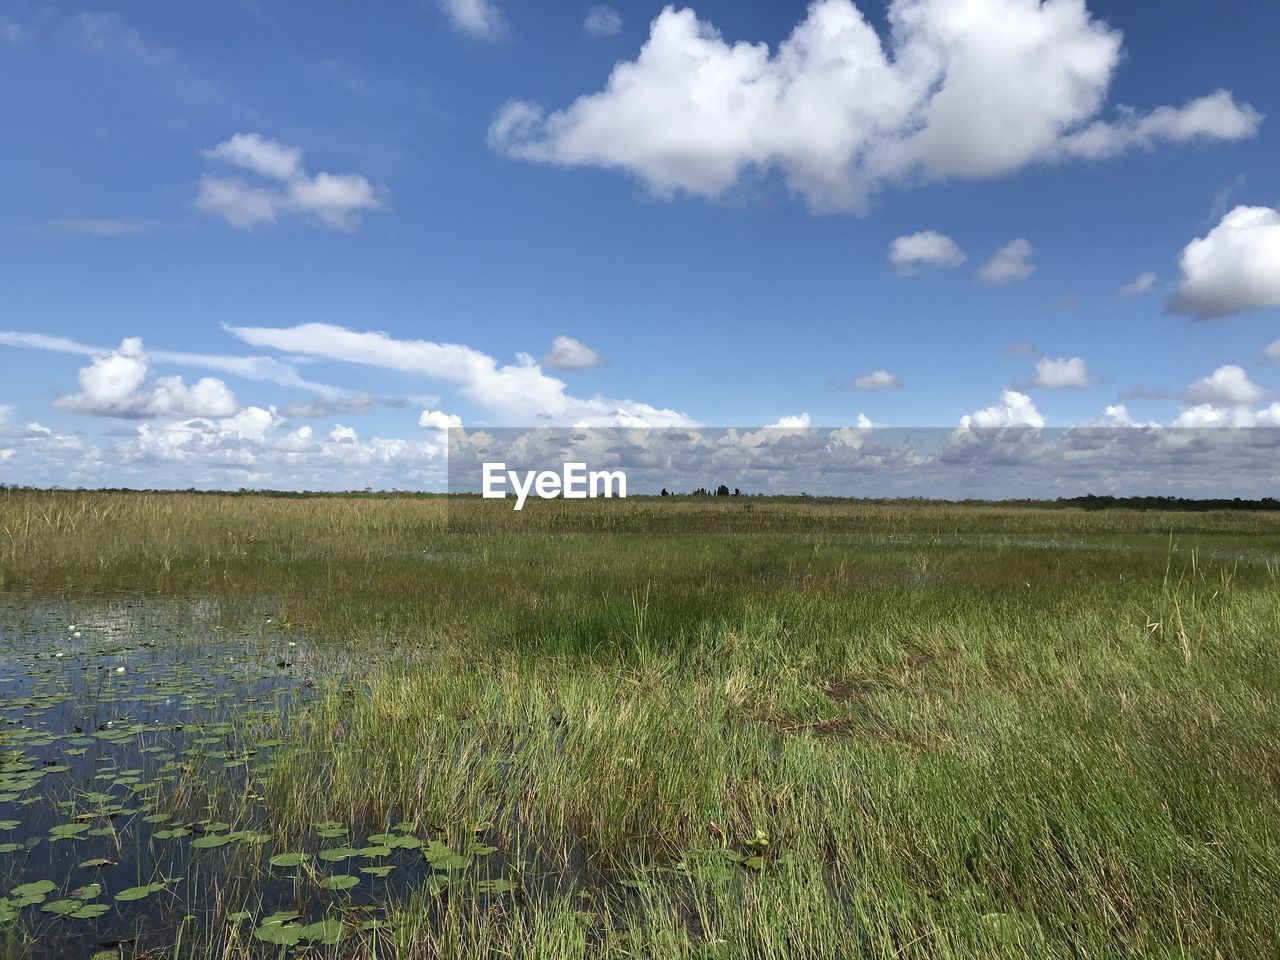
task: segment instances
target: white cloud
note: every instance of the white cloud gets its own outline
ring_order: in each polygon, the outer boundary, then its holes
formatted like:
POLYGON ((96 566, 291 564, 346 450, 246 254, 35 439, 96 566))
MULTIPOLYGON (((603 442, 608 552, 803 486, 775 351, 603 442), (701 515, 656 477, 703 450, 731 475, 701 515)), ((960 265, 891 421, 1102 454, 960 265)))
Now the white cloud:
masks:
POLYGON ((1280 426, 1280 401, 1266 408, 1256 411, 1245 405, 1219 405, 1211 403, 1198 404, 1184 409, 1170 426, 1176 427, 1196 428, 1217 427, 1250 428, 1266 426, 1280 426))
POLYGON ((603 360, 596 351, 577 339, 565 336, 556 336, 553 341, 551 350, 540 361, 542 365, 554 370, 579 370, 599 366, 603 360))
POLYGON ((1144 294, 1152 290, 1157 279, 1154 273, 1144 272, 1137 276, 1134 280, 1120 288, 1118 292, 1120 296, 1129 297, 1144 294))
POLYGON ((453 28, 458 32, 475 39, 488 40, 495 40, 505 36, 509 28, 508 22, 502 10, 491 0, 439 0, 453 28))
POLYGON ((1061 358, 1054 359, 1046 357, 1037 361, 1035 377, 1026 385, 1046 389, 1073 389, 1089 387, 1092 383, 1085 360, 1081 357, 1061 358))
POLYGON ((629 425, 683 426, 695 423, 682 413, 630 400, 618 400, 602 397, 578 398, 565 393, 566 383, 545 373, 532 356, 518 354, 517 363, 501 365, 492 357, 466 346, 421 340, 400 340, 379 332, 356 332, 336 325, 309 323, 288 328, 226 327, 228 331, 248 343, 293 353, 416 373, 458 384, 463 397, 515 424, 534 422, 539 418, 565 424, 596 424, 621 423, 629 425))
POLYGON ((602 90, 549 113, 535 102, 513 101, 500 110, 490 129, 491 146, 514 157, 568 167, 595 166, 628 170, 662 198, 682 193, 718 197, 752 177, 774 169, 816 210, 855 210, 880 186, 917 180, 994 178, 1035 164, 1197 139, 1235 140, 1253 133, 1261 117, 1222 90, 1179 107, 1162 106, 1146 113, 1124 108, 1114 123, 1098 119, 1123 52, 1120 32, 1093 18, 1082 0, 893 0, 888 11, 890 31, 883 40, 850 0, 818 0, 774 52, 765 43, 729 42, 692 10, 667 7, 656 17, 637 59, 617 63, 602 90))
POLYGON ((201 178, 195 206, 219 216, 236 228, 247 229, 261 223, 275 223, 282 215, 297 214, 332 229, 353 231, 359 227, 361 212, 379 209, 382 205, 372 185, 360 175, 320 173, 309 176, 302 165, 302 150, 253 133, 238 133, 205 153, 206 159, 230 164, 250 171, 280 186, 254 186, 240 177, 205 176, 201 178))
POLYGON ((1035 272, 1035 266, 1030 262, 1034 251, 1032 246, 1026 239, 1018 238, 1001 247, 979 270, 979 278, 984 282, 995 285, 1006 285, 1027 279, 1035 272))
POLYGON ((423 410, 418 421, 420 427, 430 430, 446 431, 463 427, 460 416, 433 410, 423 410))
POLYGON ((1198 320, 1206 320, 1257 309, 1280 306, 1280 210, 1264 207, 1236 206, 1205 237, 1191 240, 1178 258, 1181 278, 1167 309, 1173 314, 1187 314, 1198 320))
MULTIPOLYGON (((331 386, 310 381, 301 377, 294 368, 272 357, 260 356, 235 356, 200 354, 176 351, 152 350, 147 355, 151 363, 209 369, 251 380, 304 389, 332 399, 346 397, 346 392, 331 386)), ((98 357, 108 356, 112 351, 108 348, 87 345, 67 338, 19 331, 0 331, 0 345, 98 357)))
POLYGON ((852 386, 857 389, 866 390, 896 389, 903 387, 900 378, 886 370, 876 370, 852 380, 852 386))
POLYGON ((180 377, 161 377, 148 387, 149 359, 139 338, 127 338, 111 354, 95 357, 79 374, 81 392, 58 399, 57 406, 63 409, 88 415, 131 418, 163 416, 192 417, 231 417, 240 409, 235 397, 222 381, 215 378, 203 378, 188 387, 180 377))
POLYGON ((290 181, 301 175, 305 175, 301 166, 303 152, 300 148, 284 144, 255 134, 235 134, 228 140, 205 152, 206 158, 225 162, 257 173, 266 178, 282 181, 290 181))
POLYGON ((1272 342, 1263 349, 1261 356, 1262 362, 1275 363, 1280 363, 1280 339, 1272 342))
POLYGON ((589 36, 600 38, 615 36, 622 30, 622 18, 619 12, 611 6, 605 5, 599 5, 591 8, 586 15, 583 26, 585 33, 589 36))
POLYGON ((786 416, 780 417, 778 421, 763 428, 769 430, 807 429, 812 426, 810 415, 806 412, 798 415, 786 416))
POLYGON ((1229 91, 1220 90, 1190 101, 1181 107, 1162 106, 1145 114, 1123 107, 1121 119, 1114 123, 1096 122, 1065 139, 1067 153, 1088 158, 1109 157, 1134 148, 1149 149, 1159 144, 1217 140, 1234 141, 1248 138, 1255 135, 1263 116, 1248 104, 1237 105, 1229 91))
POLYGON ((1002 391, 999 403, 979 410, 962 417, 960 421, 960 431, 967 431, 973 428, 1000 428, 1016 426, 1027 426, 1041 429, 1045 424, 1044 419, 1029 396, 1016 391, 1007 389, 1002 391))
POLYGON ((1255 403, 1268 396, 1268 391, 1251 381, 1243 369, 1236 365, 1225 365, 1216 369, 1208 376, 1189 385, 1184 392, 1184 398, 1188 403, 1200 405, 1204 404, 1237 406, 1255 403))
POLYGON ((957 267, 965 261, 965 255, 950 237, 933 230, 929 230, 895 238, 889 248, 888 259, 900 276, 914 275, 923 266, 946 267, 957 267))

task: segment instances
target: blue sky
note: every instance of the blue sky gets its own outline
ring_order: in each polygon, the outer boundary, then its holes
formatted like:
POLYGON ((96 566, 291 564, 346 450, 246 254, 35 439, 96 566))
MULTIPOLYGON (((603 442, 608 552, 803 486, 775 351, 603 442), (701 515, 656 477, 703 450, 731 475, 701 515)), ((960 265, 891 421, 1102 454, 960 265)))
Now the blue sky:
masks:
POLYGON ((438 0, 355 6, 343 3, 17 3, 0 13, 0 98, 9 148, 1 152, 0 479, 47 484, 115 482, 213 486, 419 485, 439 477, 437 427, 571 423, 896 425, 1145 423, 1265 425, 1279 421, 1280 295, 1280 86, 1271 48, 1280 32, 1280 5, 1262 2, 1175 5, 1021 0, 702 2, 681 10, 648 3, 519 5, 501 0, 438 0))

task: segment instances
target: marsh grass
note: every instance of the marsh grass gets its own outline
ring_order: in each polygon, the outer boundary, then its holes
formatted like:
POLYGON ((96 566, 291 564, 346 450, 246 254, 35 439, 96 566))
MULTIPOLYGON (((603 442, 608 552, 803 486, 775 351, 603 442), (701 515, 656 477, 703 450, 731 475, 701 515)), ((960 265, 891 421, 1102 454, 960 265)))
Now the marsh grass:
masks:
MULTIPOLYGON (((331 820, 374 833, 400 820, 461 845, 473 834, 496 846, 511 895, 468 898, 419 890, 392 903, 392 925, 315 951, 320 955, 396 957, 816 957, 1265 956, 1280 952, 1279 516, 1247 513, 1180 514, 847 503, 649 501, 536 504, 519 518, 484 501, 222 498, 207 495, 0 494, 0 573, 7 588, 61 595, 128 594, 271 604, 277 623, 331 658, 313 669, 357 680, 323 688, 308 710, 246 737, 277 736, 292 743, 254 782, 262 801, 240 800, 284 844, 331 820)), ((233 924, 184 939, 174 955, 243 957, 262 947, 233 924)), ((188 803, 210 790, 197 769, 179 784, 188 803)), ((253 895, 252 870, 243 869, 237 905, 253 895)))

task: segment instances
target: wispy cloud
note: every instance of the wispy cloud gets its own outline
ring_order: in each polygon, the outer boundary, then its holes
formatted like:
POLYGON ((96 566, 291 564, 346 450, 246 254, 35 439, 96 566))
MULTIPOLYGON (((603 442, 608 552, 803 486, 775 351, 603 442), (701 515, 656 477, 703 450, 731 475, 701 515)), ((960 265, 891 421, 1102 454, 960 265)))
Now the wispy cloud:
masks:
POLYGON ((659 426, 691 425, 695 422, 681 412, 631 400, 596 396, 585 398, 568 395, 565 382, 547 374, 531 356, 520 353, 515 364, 501 364, 493 357, 465 345, 399 339, 377 331, 362 332, 331 324, 311 323, 285 328, 225 326, 228 331, 248 344, 299 354, 414 373, 456 384, 464 398, 513 423, 527 423, 537 418, 568 424, 659 426))
MULTIPOLYGON (((302 378, 293 367, 275 358, 266 356, 233 356, 161 350, 147 351, 151 363, 212 370, 258 382, 269 382, 282 386, 300 388, 334 400, 345 396, 347 392, 335 387, 313 382, 302 378)), ((95 357, 109 356, 113 349, 85 344, 68 338, 38 333, 15 331, 0 331, 0 345, 95 357)))
POLYGON ((92 238, 105 239, 134 237, 157 230, 165 226, 163 221, 148 219, 138 220, 103 218, 67 218, 44 221, 19 228, 28 235, 50 239, 92 238))

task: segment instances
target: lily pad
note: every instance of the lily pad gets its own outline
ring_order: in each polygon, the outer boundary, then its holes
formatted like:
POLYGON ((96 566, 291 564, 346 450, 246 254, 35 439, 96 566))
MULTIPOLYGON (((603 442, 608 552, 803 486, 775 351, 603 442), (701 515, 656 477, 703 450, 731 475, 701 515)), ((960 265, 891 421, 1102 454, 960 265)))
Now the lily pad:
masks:
POLYGON ((325 878, 319 885, 322 889, 334 891, 346 890, 359 885, 359 877, 352 875, 336 875, 325 878))
POLYGON ((328 918, 321 921, 304 926, 300 932, 300 938, 309 942, 329 945, 336 944, 342 937, 344 933, 344 926, 341 920, 336 918, 328 918))
POLYGON ((118 901, 123 901, 127 902, 141 900, 165 888, 164 883, 153 883, 145 885, 132 887, 116 893, 114 899, 118 901))
POLYGON ((347 847, 338 847, 320 851, 318 855, 319 859, 328 862, 340 862, 358 855, 358 851, 353 848, 347 847))
POLYGON ((226 845, 231 842, 231 837, 226 834, 207 834, 192 841, 190 846, 194 849, 210 849, 220 847, 226 845))
POLYGON ((297 867, 305 863, 309 860, 309 856, 305 853, 297 852, 291 852, 273 855, 269 861, 270 865, 277 867, 286 868, 297 867))

